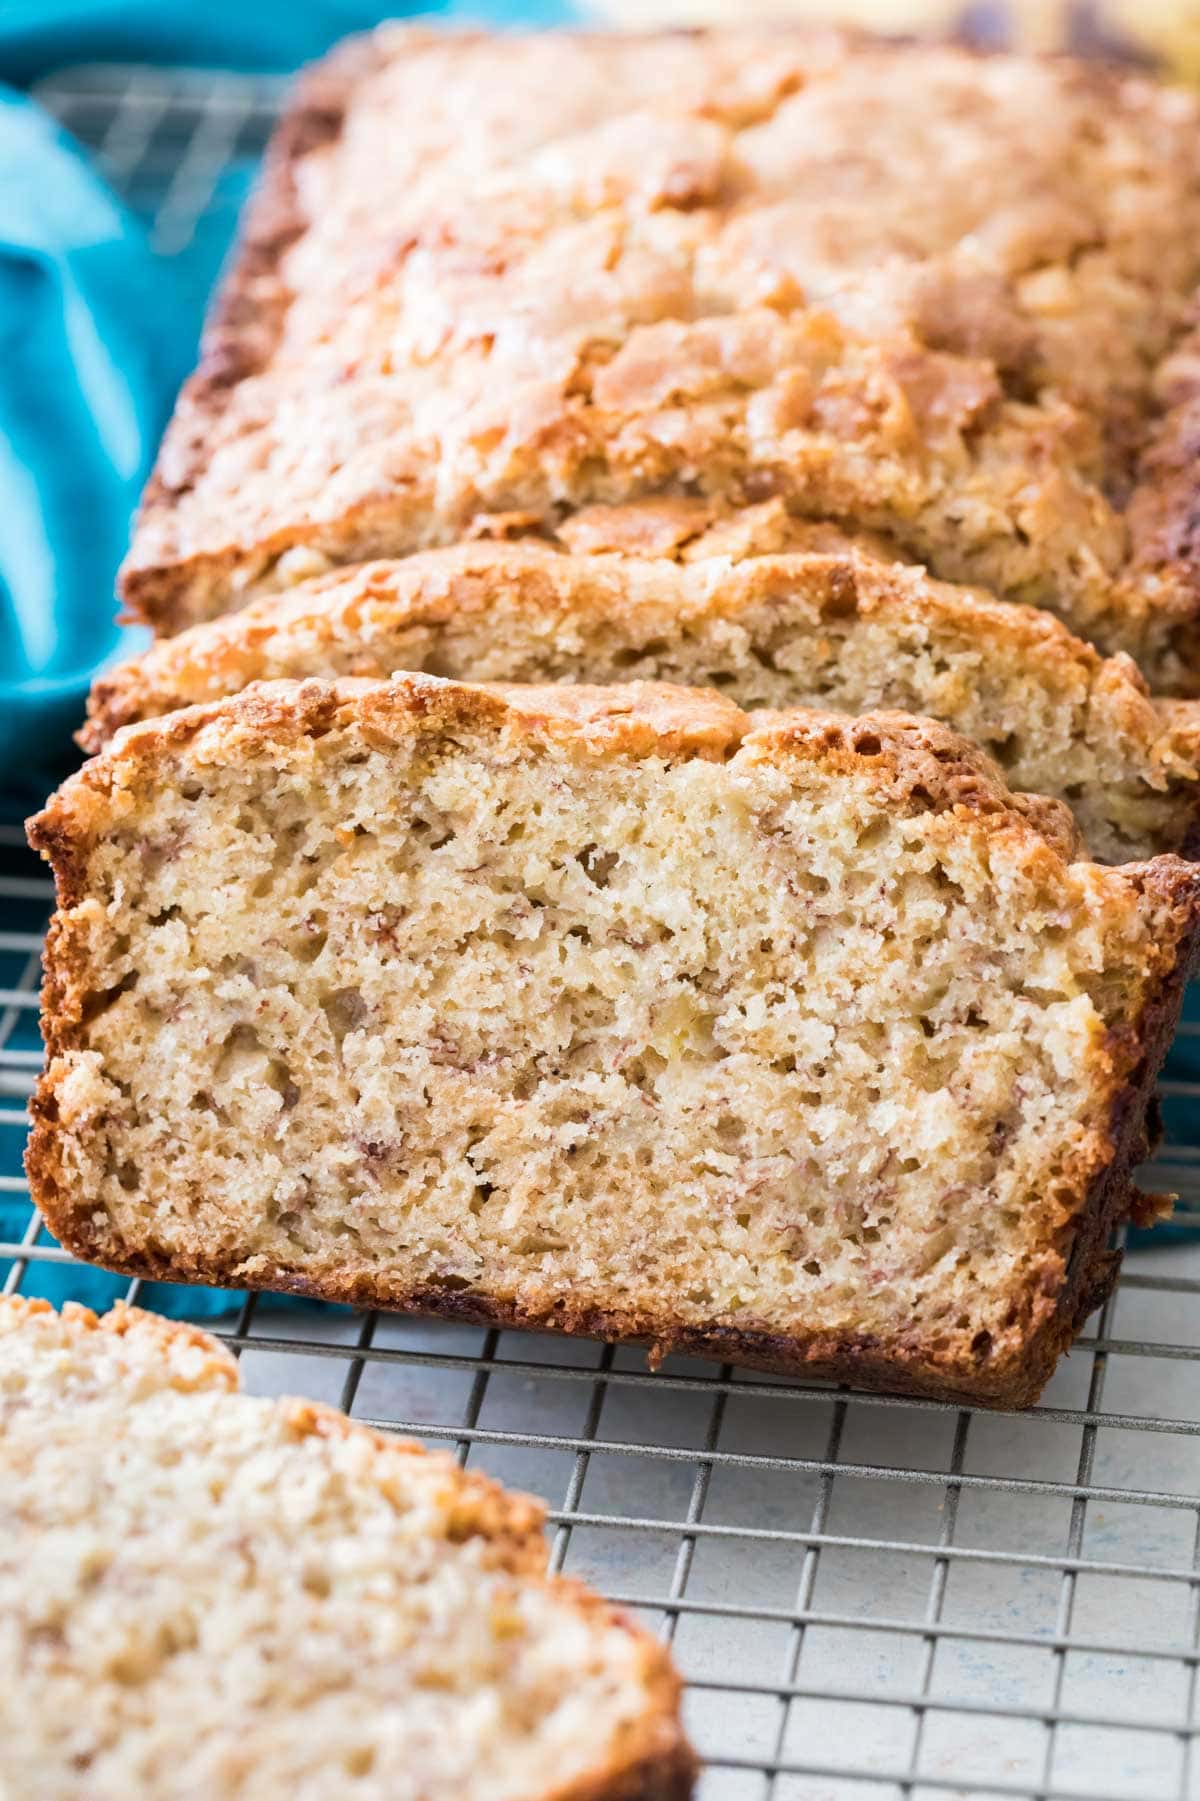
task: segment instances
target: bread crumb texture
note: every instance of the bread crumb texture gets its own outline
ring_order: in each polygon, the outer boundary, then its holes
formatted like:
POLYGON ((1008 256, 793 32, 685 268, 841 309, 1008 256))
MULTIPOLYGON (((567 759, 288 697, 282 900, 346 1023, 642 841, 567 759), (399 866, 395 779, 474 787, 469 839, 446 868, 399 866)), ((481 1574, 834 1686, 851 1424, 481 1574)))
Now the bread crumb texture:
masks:
POLYGON ((240 1394, 234 1360, 207 1335, 122 1306, 105 1316, 0 1298, 0 1684, 5 1794, 48 1801, 124 1801, 131 1796, 228 1801, 560 1801, 686 1801, 693 1765, 677 1723, 677 1683, 665 1655, 647 1636, 577 1585, 545 1577, 540 1507, 415 1446, 364 1429, 332 1410, 299 1400, 268 1402, 240 1394))
POLYGON ((777 496, 796 514, 878 532, 897 555, 1013 599, 1048 607, 1105 651, 1128 650, 1163 691, 1197 687, 1196 359, 1190 307, 1200 272, 1199 102, 1188 93, 1088 65, 801 33, 490 37, 385 27, 312 71, 276 141, 240 254, 165 443, 123 579, 131 609, 169 632, 328 566, 450 542, 496 512, 541 530, 590 505, 657 496, 716 498, 738 506, 777 496))
POLYGON ((699 501, 664 501, 585 509, 561 530, 566 543, 475 541, 402 559, 334 570, 153 645, 144 655, 105 673, 94 686, 82 742, 95 751, 123 724, 238 692, 255 679, 388 675, 413 669, 471 681, 664 681, 715 687, 746 709, 815 706, 856 714, 881 708, 931 715, 973 739, 1000 763, 1012 788, 1049 794, 1070 804, 1094 857, 1113 864, 1171 850, 1190 855, 1200 843, 1200 702, 1155 699, 1127 655, 1105 659, 1046 612, 997 601, 985 592, 945 584, 881 556, 878 545, 792 519, 777 499, 726 517, 699 501))
POLYGON ((54 1232, 92 1259, 121 1268, 485 1315, 672 1343, 714 1333, 775 1364, 799 1360, 1000 1398, 1036 1387, 1096 1272, 1102 1238, 1131 1202, 1124 1162, 1140 1150, 1145 1088, 1173 1019, 1195 932, 1200 877, 1175 857, 1113 871, 1079 861, 1076 829, 1061 803, 1012 794, 983 753, 928 720, 791 712, 756 724, 718 695, 653 685, 486 690, 411 676, 386 684, 271 684, 128 731, 62 789, 32 831, 56 864, 60 903, 46 953, 48 1066, 37 1097, 30 1175, 54 1232))

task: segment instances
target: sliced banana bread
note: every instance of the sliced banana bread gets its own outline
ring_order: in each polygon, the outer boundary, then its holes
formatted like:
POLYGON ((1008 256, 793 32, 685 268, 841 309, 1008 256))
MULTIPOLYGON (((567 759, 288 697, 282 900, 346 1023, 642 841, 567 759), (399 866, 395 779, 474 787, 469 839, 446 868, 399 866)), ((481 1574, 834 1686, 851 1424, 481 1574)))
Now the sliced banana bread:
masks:
POLYGON ((942 726, 897 715, 782 714, 756 723, 714 694, 650 685, 495 690, 408 676, 388 683, 262 683, 234 699, 130 728, 62 788, 30 830, 55 867, 60 905, 47 943, 44 1018, 48 1052, 27 1166, 50 1228, 77 1253, 115 1269, 635 1339, 786 1369, 1002 1403, 1030 1401, 1111 1274, 1110 1229, 1140 1202, 1129 1184, 1152 1080, 1174 1024, 1200 917, 1200 872, 1171 856, 1116 870, 1077 861, 1078 837, 1062 804, 1009 793, 995 764, 942 726))
POLYGON ((272 1402, 239 1394, 236 1363, 209 1335, 121 1305, 101 1319, 83 1308, 0 1298, 0 1713, 5 1725, 3 1791, 30 1800, 283 1801, 686 1801, 694 1767, 677 1719, 678 1684, 665 1654, 646 1634, 575 1583, 547 1578, 541 1507, 418 1447, 359 1426, 334 1410, 299 1400, 272 1402))
POLYGON ((738 557, 719 526, 669 561, 664 508, 595 509, 576 520, 575 543, 646 543, 654 555, 571 554, 545 544, 476 542, 402 559, 342 569, 156 644, 142 657, 106 673, 95 685, 81 742, 96 751, 120 725, 233 693, 257 679, 388 675, 418 669, 469 681, 659 680, 717 687, 745 708, 809 705, 857 713, 881 707, 933 715, 975 740, 1000 761, 1012 786, 1068 800, 1094 857, 1109 863, 1200 847, 1200 702, 1154 700, 1128 657, 1103 658, 1050 615, 933 581, 918 569, 880 560, 828 530, 788 527, 780 536, 822 539, 820 547, 738 557))
POLYGON ((1192 95, 1094 66, 797 32, 489 37, 387 27, 348 45, 306 79, 275 143, 243 244, 164 445, 123 579, 130 609, 166 632, 227 610, 318 565, 405 553, 461 538, 476 513, 515 509, 544 524, 586 505, 654 494, 715 495, 740 504, 778 494, 795 513, 875 530, 936 574, 1050 608, 1103 649, 1131 651, 1159 689, 1195 691, 1200 680, 1200 577, 1195 528, 1196 354, 1187 329, 1200 270, 1200 103, 1192 95))

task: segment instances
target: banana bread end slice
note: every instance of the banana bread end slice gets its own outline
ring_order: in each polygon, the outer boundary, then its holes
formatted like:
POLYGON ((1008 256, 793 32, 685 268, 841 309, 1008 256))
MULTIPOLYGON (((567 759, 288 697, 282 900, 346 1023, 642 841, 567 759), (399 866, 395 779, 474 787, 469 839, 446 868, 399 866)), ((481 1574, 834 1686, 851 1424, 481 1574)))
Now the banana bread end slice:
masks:
POLYGON ((452 1462, 303 1399, 267 1400, 241 1394, 235 1360, 207 1333, 120 1305, 107 1315, 12 1297, 0 1299, 0 1480, 6 1526, 0 1542, 0 1641, 4 1642, 5 1777, 12 1794, 76 1801, 121 1794, 170 1801, 272 1801, 289 1794, 422 1798, 426 1801, 687 1801, 695 1766, 678 1722, 678 1682, 666 1654, 647 1634, 577 1583, 547 1576, 542 1506, 452 1462))

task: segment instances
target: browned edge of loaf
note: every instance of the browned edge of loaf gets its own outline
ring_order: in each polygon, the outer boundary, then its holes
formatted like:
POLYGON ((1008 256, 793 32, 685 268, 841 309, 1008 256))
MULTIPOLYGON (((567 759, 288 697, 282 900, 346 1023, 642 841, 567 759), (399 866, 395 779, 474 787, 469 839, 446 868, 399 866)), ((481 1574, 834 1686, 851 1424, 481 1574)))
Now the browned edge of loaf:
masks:
MULTIPOLYGON (((46 1062, 33 1098, 26 1166, 33 1197, 51 1231, 72 1253, 123 1275, 301 1294, 330 1301, 648 1344, 654 1361, 676 1351, 781 1372, 997 1407, 1032 1405, 1079 1327, 1115 1283, 1120 1261, 1109 1242, 1125 1218, 1154 1210, 1132 1185, 1131 1172, 1146 1154, 1155 1080, 1173 1036, 1187 979, 1200 946, 1200 871, 1169 855, 1126 870, 1171 908, 1180 925, 1174 960, 1148 992, 1141 1016, 1114 1047, 1127 1071, 1107 1095, 1110 1156, 1080 1187, 1062 1280, 1032 1299, 1030 1332, 1006 1358, 930 1345, 917 1333, 909 1343, 824 1331, 797 1338, 762 1325, 696 1327, 670 1317, 573 1307, 568 1298, 526 1307, 478 1291, 399 1281, 367 1273, 314 1282, 282 1266, 260 1270, 249 1280, 234 1262, 203 1261, 101 1242, 59 1163, 54 1068, 63 1054, 86 1048, 87 970, 65 927, 64 913, 85 898, 90 837, 72 821, 70 795, 110 791, 117 766, 130 763, 159 771, 166 758, 212 727, 221 733, 247 728, 264 741, 316 737, 353 716, 364 728, 426 730, 470 726, 574 742, 591 755, 732 755, 754 724, 732 704, 705 692, 637 683, 611 688, 485 689, 414 675, 379 684, 317 682, 264 684, 229 700, 191 708, 133 728, 74 776, 28 824, 30 842, 54 867, 58 907, 47 938, 42 999, 46 1062)), ((945 726, 895 713, 848 717, 798 710, 773 728, 792 754, 870 775, 907 812, 968 812, 996 831, 1018 827, 1067 859, 1078 847, 1064 807, 1037 797, 1012 795, 991 759, 945 726)))
MULTIPOLYGON (((269 361, 290 300, 277 276, 282 256, 308 228, 295 171, 307 153, 340 137, 357 88, 389 55, 377 35, 390 24, 385 20, 378 29, 347 37, 325 57, 302 71, 267 149, 260 175, 242 217, 234 252, 214 297, 204 329, 199 364, 180 392, 194 414, 193 452, 201 448, 207 419, 221 409, 224 393, 269 361)), ((1200 493, 1195 472, 1200 433, 1200 293, 1154 370, 1152 422, 1125 510, 1131 533, 1128 572, 1177 588, 1170 608, 1194 653, 1200 657, 1200 493)), ((142 495, 127 555, 117 578, 123 621, 148 623, 158 635, 170 636, 193 623, 186 596, 192 577, 206 570, 231 567, 237 558, 230 551, 199 551, 164 564, 139 561, 138 530, 142 516, 172 503, 174 492, 156 463, 142 495)), ((1113 63, 1057 53, 1026 58, 1068 64, 1091 85, 1100 108, 1129 73, 1113 63)), ((409 47, 446 41, 477 42, 488 33, 403 24, 409 47)), ((915 39, 842 25, 835 35, 849 45, 912 47, 915 39)), ((271 559, 304 539, 294 527, 283 526, 256 546, 271 559)), ((954 45, 964 57, 982 59, 997 51, 957 40, 954 45)), ((791 28, 793 35, 816 38, 830 34, 802 24, 791 28)), ((689 27, 693 36, 720 36, 722 27, 689 27)), ((662 32, 631 33, 651 44, 662 32)))
MULTIPOLYGON (((303 1399, 284 1398, 275 1403, 295 1436, 365 1441, 393 1456, 410 1456, 441 1463, 455 1488, 455 1506, 448 1536, 454 1543, 478 1536, 499 1546, 501 1567, 524 1581, 536 1583, 561 1597, 598 1628, 616 1626, 636 1644, 647 1703, 642 1716, 621 1734, 607 1765, 542 1794, 537 1801, 690 1801, 699 1766, 678 1718, 682 1684, 667 1650, 624 1610, 609 1603, 576 1578, 547 1573, 544 1533, 545 1504, 477 1471, 464 1471, 446 1455, 351 1419, 341 1409, 303 1399)), ((60 1315, 79 1338, 93 1332, 117 1337, 143 1333, 156 1342, 166 1358, 175 1343, 209 1356, 213 1372, 230 1392, 241 1392, 240 1367, 216 1337, 187 1322, 174 1320, 118 1301, 106 1315, 68 1301, 60 1315)), ((56 1312, 48 1301, 24 1296, 0 1297, 0 1306, 22 1320, 56 1312)))
MULTIPOLYGON (((373 32, 348 37, 324 58, 302 70, 268 146, 256 184, 244 211, 230 261, 217 287, 202 333, 199 363, 180 393, 195 409, 196 430, 201 442, 205 419, 220 409, 223 394, 270 359, 288 303, 275 276, 284 253, 305 232, 307 221, 297 192, 296 167, 310 151, 339 137, 357 85, 380 62, 380 48, 373 32), (271 301, 264 305, 263 288, 270 289, 271 301)), ((118 576, 118 597, 124 603, 123 622, 142 621, 167 636, 190 622, 179 575, 213 562, 205 553, 176 564, 139 566, 136 560, 138 526, 143 515, 173 502, 174 490, 164 480, 157 459, 139 503, 129 552, 118 576)), ((441 35, 410 26, 413 43, 441 35)), ((291 541, 291 533, 280 533, 279 551, 291 541)))

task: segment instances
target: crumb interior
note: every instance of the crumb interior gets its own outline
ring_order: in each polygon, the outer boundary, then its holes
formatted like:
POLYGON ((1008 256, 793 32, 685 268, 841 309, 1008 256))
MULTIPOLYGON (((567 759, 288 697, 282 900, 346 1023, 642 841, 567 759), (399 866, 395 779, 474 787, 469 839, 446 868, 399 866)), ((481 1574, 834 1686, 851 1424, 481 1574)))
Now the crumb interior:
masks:
POLYGON ((252 1281, 281 1271, 313 1282, 364 1274, 392 1293, 476 1291, 541 1313, 558 1304, 667 1320, 946 1343, 968 1333, 981 1355, 1034 1301, 1061 1199, 1078 1203, 1081 1174, 1108 1156, 1105 1033, 1136 1018, 1150 947, 1131 881, 1063 862, 1022 824, 897 808, 859 761, 840 771, 748 738, 728 760, 583 758, 544 744, 462 733, 381 746, 341 725, 317 739, 164 780, 93 849, 87 899, 72 926, 90 939, 86 1042, 57 1091, 67 1179, 91 1197, 98 1255, 136 1246, 252 1281))

